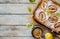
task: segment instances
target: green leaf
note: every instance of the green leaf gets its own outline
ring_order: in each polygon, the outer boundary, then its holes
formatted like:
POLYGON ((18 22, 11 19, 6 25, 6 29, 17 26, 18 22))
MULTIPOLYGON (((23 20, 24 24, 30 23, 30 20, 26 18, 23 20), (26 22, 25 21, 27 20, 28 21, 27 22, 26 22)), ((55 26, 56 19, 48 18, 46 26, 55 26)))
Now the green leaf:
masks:
POLYGON ((60 12, 56 12, 55 16, 56 14, 56 16, 60 16, 60 12))
POLYGON ((32 10, 32 9, 29 5, 27 8, 30 13, 32 10))
POLYGON ((35 0, 29 0, 30 4, 31 3, 35 2, 35 0))

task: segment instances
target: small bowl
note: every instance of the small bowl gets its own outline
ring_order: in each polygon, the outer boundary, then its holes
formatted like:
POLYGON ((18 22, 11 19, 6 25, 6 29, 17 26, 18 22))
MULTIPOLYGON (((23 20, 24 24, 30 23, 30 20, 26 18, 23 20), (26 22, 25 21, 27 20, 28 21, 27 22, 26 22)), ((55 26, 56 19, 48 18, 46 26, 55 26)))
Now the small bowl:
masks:
POLYGON ((32 35, 34 38, 39 39, 42 35, 43 34, 43 30, 40 27, 34 27, 32 31, 32 35), (39 32, 40 32, 40 33, 39 32), (40 34, 40 35, 39 35, 40 34))

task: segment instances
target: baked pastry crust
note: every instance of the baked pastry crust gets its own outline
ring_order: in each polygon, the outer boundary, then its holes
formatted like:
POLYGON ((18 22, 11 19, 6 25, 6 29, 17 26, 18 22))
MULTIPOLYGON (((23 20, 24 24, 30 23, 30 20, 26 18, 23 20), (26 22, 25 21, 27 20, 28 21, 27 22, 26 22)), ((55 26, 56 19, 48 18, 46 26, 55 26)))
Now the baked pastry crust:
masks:
POLYGON ((58 0, 52 0, 54 3, 60 6, 60 1, 58 0))
MULTIPOLYGON (((44 1, 43 0, 39 0, 37 5, 35 7, 33 13, 32 11, 33 15, 33 19, 38 23, 51 30, 55 32, 60 35, 60 33, 57 33, 54 29, 54 28, 49 27, 53 25, 51 25, 47 26, 46 22, 48 21, 44 20, 43 21, 42 23, 41 19, 40 21, 38 16, 37 18, 38 14, 37 16, 36 12, 39 7, 39 6, 43 6, 42 5, 44 1), (45 24, 44 25, 44 23, 45 23, 45 24)), ((60 7, 59 4, 60 6, 60 4, 56 2, 56 4, 54 0, 51 0, 54 4, 60 7)), ((58 20, 57 18, 56 20, 58 20)), ((55 12, 54 11, 54 13, 55 13, 55 12)), ((53 23, 52 22, 52 24, 53 24, 53 23)), ((55 24, 55 23, 54 22, 54 24, 55 24)), ((40 7, 40 8, 41 8, 41 7, 40 7)))

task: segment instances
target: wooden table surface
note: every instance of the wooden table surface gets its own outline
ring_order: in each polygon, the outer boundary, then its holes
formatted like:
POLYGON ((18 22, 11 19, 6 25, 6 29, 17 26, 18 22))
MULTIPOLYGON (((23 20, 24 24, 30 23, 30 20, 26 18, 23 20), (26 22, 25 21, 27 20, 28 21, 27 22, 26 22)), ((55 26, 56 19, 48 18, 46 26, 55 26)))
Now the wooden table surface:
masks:
MULTIPOLYGON (((36 2, 31 4, 29 1, 30 0, 0 0, 0 39, 34 39, 31 34, 31 32, 32 28, 30 28, 32 27, 28 28, 24 25, 27 23, 28 23, 32 22, 26 19, 30 16, 31 16, 31 13, 27 11, 27 6, 31 6, 32 8, 33 10, 33 8, 36 4, 38 0, 36 0, 36 2)), ((35 25, 35 26, 39 26, 36 22, 35 25)), ((44 27, 43 29, 46 30, 43 32, 47 31, 44 27)), ((57 36, 56 39, 58 39, 57 36)), ((41 28, 42 28, 42 27, 41 26, 41 28)))

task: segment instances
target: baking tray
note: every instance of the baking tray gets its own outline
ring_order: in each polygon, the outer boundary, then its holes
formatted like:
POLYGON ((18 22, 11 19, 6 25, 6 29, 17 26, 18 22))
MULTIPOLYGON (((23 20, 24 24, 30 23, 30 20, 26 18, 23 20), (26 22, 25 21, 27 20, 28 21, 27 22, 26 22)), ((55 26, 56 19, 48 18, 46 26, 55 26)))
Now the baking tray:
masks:
POLYGON ((60 0, 39 0, 35 7, 33 13, 32 11, 33 15, 33 19, 38 23, 49 29, 54 32, 58 34, 59 36, 60 34, 60 16, 59 15, 55 15, 59 12, 60 14, 60 1, 59 3, 60 0))

